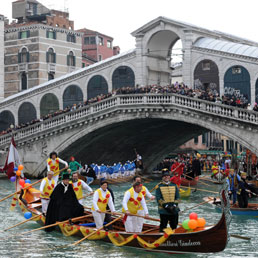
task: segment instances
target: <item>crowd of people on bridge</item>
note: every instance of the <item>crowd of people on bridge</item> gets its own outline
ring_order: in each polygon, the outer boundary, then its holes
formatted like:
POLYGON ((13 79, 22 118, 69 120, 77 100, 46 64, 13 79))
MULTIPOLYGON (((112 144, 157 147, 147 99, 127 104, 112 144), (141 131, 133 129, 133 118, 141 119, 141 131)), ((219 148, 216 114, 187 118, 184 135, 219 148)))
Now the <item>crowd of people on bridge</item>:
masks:
POLYGON ((67 106, 65 109, 56 111, 43 116, 39 119, 33 119, 32 121, 14 126, 14 129, 9 128, 0 132, 0 136, 11 132, 14 130, 18 130, 54 117, 82 108, 89 105, 103 100, 111 97, 115 95, 126 94, 150 94, 154 93, 166 94, 170 93, 179 94, 184 96, 196 98, 216 103, 223 104, 246 109, 251 110, 258 111, 258 106, 255 102, 253 108, 251 106, 244 98, 244 100, 235 96, 226 96, 224 95, 220 97, 218 93, 211 90, 192 89, 183 83, 177 83, 165 86, 151 85, 139 87, 123 87, 115 90, 114 89, 112 93, 102 94, 90 99, 71 106, 67 106))

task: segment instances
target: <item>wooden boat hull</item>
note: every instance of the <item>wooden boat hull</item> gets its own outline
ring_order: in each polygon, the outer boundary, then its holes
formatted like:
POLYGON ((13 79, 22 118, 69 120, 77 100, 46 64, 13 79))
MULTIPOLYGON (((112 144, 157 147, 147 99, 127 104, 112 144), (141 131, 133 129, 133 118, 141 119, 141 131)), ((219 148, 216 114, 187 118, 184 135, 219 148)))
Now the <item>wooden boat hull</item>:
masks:
POLYGON ((189 180, 185 178, 181 178, 181 185, 184 186, 190 186, 188 185, 193 186, 197 185, 198 179, 189 180))
MULTIPOLYGON (((242 208, 230 206, 230 210, 232 214, 233 215, 242 216, 257 217, 258 219, 258 203, 249 203, 247 208, 242 208)), ((214 198, 212 197, 205 197, 204 200, 206 200, 210 199, 210 201, 209 203, 213 205, 216 205, 216 210, 221 211, 221 208, 219 204, 214 204, 214 198)), ((219 203, 220 199, 218 197, 215 201, 219 203)))

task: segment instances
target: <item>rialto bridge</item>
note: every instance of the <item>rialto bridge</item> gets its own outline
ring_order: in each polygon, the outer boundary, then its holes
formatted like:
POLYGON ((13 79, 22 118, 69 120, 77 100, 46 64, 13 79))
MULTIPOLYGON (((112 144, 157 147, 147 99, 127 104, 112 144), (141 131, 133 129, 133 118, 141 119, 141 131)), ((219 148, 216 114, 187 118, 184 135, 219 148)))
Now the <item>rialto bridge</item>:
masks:
MULTIPOLYGON (((172 76, 182 76, 183 82, 193 88, 210 89, 221 95, 234 95, 242 99, 246 99, 251 103, 255 103, 258 87, 258 43, 216 31, 212 31, 202 28, 162 17, 158 17, 132 33, 136 40, 136 48, 108 59, 102 61, 4 99, 0 104, 0 130, 4 130, 12 124, 19 124, 28 122, 65 107, 125 86, 133 87, 152 84, 165 85, 170 83, 172 76), (182 64, 172 68, 174 47, 180 39, 182 46, 182 64)), ((150 167, 170 150, 206 130, 213 130, 229 137, 258 154, 257 145, 257 114, 253 112, 175 95, 168 96, 158 95, 135 95, 117 96, 66 114, 52 118, 16 131, 14 135, 25 166, 29 172, 35 175, 44 170, 46 166, 44 162, 49 152, 55 150, 67 157, 72 154, 77 155, 79 160, 87 162, 112 162, 127 159, 132 156, 134 147, 144 156, 146 164, 150 167)), ((2 135, 0 139, 0 148, 5 151, 10 141, 10 135, 2 135)), ((1 155, 1 164, 3 164, 4 155, 1 155)))

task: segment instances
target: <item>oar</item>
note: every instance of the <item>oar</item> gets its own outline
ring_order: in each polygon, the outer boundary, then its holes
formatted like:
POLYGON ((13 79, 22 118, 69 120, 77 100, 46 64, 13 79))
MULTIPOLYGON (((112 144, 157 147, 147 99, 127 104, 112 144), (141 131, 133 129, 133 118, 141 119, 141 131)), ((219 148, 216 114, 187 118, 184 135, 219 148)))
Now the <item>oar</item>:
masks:
MULTIPOLYGON (((196 188, 191 188, 189 189, 195 190, 207 192, 212 193, 219 194, 219 192, 212 191, 204 189, 196 188)), ((189 187, 181 186, 181 188, 187 188, 189 187)))
POLYGON ((202 202, 192 207, 188 208, 183 211, 180 211, 180 215, 181 214, 187 211, 188 210, 193 209, 206 203, 207 203, 211 201, 209 198, 209 200, 202 202))
MULTIPOLYGON (((15 195, 16 194, 20 193, 22 191, 20 190, 18 191, 17 191, 7 196, 0 200, 0 202, 1 202, 15 195)), ((41 182, 44 178, 43 178, 39 180, 26 187, 23 188, 23 190, 25 190, 31 187, 32 186, 33 186, 41 182)), ((55 172, 54 176, 55 175, 63 171, 64 170, 66 169, 64 168, 56 172, 55 172)))
MULTIPOLYGON (((194 180, 195 178, 192 177, 185 174, 185 176, 194 180)), ((202 184, 207 186, 211 186, 208 184, 203 182, 199 182, 202 184)))
POLYGON ((150 193, 157 189, 158 187, 162 182, 159 183, 149 191, 150 193))
MULTIPOLYGON (((19 236, 34 232, 40 230, 55 226, 61 224, 69 222, 70 221, 69 219, 64 221, 54 223, 54 224, 49 225, 34 229, 29 231, 23 232, 23 233, 10 236, 11 237, 19 236)), ((78 217, 71 219, 72 222, 74 222, 78 220, 79 220, 92 216, 92 214, 88 214, 90 215, 86 215, 78 217)))
POLYGON ((97 233, 103 229, 103 228, 108 226, 121 219, 122 219, 123 215, 115 219, 109 223, 108 223, 95 231, 84 237, 78 241, 68 246, 75 246, 77 245, 91 236, 97 233))
POLYGON ((36 218, 40 216, 42 216, 42 214, 38 214, 40 215, 37 215, 26 220, 22 222, 16 224, 10 227, 3 230, 4 231, 6 231, 13 228, 23 224, 36 218))
POLYGON ((251 240, 251 238, 250 237, 246 237, 234 234, 230 234, 231 237, 242 239, 247 240, 251 240))

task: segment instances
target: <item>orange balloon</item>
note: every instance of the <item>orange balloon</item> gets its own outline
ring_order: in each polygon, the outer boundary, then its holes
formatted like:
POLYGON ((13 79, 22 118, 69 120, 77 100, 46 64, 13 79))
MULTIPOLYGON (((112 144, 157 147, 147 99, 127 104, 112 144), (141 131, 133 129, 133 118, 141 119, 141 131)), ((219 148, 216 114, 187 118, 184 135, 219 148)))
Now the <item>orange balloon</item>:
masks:
POLYGON ((17 176, 21 176, 21 171, 19 170, 17 170, 16 173, 17 176))
POLYGON ((29 183, 25 183, 24 185, 24 189, 26 187, 30 188, 31 187, 28 187, 32 185, 29 183))
POLYGON ((193 229, 197 228, 198 224, 197 226, 197 220, 191 219, 190 219, 188 223, 188 227, 191 229, 193 229))
POLYGON ((19 165, 18 167, 18 171, 19 169, 20 171, 24 169, 24 166, 23 165, 19 165))
POLYGON ((198 227, 204 227, 206 223, 206 220, 203 218, 199 218, 198 217, 197 222, 198 227))

